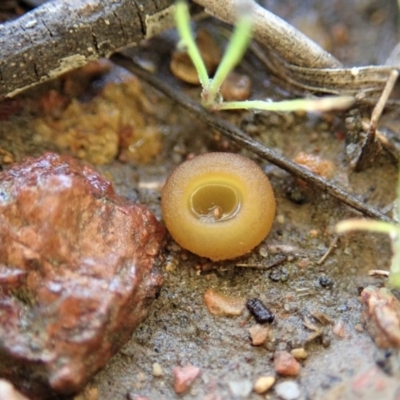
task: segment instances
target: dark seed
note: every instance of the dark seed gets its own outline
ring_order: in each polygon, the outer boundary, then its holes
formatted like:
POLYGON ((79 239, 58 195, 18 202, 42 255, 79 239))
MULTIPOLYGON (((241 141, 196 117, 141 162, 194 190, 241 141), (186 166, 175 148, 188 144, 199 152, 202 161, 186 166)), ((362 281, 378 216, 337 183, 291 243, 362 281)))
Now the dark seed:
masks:
POLYGON ((261 324, 266 323, 271 323, 275 320, 275 316, 258 298, 254 298, 249 300, 248 300, 246 304, 247 308, 256 321, 261 324))
POLYGON ((332 287, 333 285, 333 280, 326 276, 321 276, 319 279, 319 284, 323 287, 332 287))

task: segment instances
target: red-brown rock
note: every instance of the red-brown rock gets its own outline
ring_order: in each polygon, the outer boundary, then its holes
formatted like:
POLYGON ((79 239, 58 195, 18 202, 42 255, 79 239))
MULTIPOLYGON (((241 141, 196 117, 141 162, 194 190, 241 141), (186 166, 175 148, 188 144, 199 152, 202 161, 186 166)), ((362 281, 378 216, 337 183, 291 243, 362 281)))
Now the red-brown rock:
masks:
POLYGON ((51 396, 52 392, 65 394, 77 392, 130 337, 134 329, 145 317, 150 303, 162 284, 162 277, 154 265, 164 230, 146 207, 125 201, 116 195, 111 184, 89 167, 80 165, 74 158, 47 153, 41 158, 24 162, 0 174, 0 376, 9 379, 22 390, 40 398, 51 396))
POLYGON ((385 348, 400 348, 400 301, 386 288, 377 288, 372 286, 368 286, 361 292, 362 304, 362 318, 365 326, 368 332, 375 342, 378 347, 385 348))
POLYGON ((276 351, 274 355, 274 368, 276 372, 284 376, 296 376, 299 374, 301 366, 300 365, 293 355, 286 351, 276 351))
POLYGON ((178 366, 173 368, 174 382, 174 389, 177 394, 181 394, 187 391, 190 387, 194 381, 201 373, 201 369, 192 365, 189 365, 181 367, 178 366))

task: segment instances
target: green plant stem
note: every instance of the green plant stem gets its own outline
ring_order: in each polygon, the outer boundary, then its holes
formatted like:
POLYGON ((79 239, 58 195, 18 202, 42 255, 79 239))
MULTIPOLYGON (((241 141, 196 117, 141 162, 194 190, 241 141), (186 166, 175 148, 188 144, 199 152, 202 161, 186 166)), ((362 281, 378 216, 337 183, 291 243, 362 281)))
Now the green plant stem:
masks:
POLYGON ((236 65, 240 62, 248 46, 248 44, 251 38, 252 24, 251 12, 247 12, 243 15, 239 15, 235 28, 227 48, 215 74, 208 87, 204 92, 203 97, 204 106, 208 107, 215 103, 219 90, 223 82, 236 65))
POLYGON ((193 63, 198 74, 200 83, 204 88, 208 87, 210 81, 207 70, 193 36, 190 26, 190 16, 188 6, 186 2, 182 0, 178 0, 175 5, 175 19, 178 31, 182 41, 187 51, 189 56, 193 63))
POLYGON ((215 104, 212 108, 216 110, 251 109, 270 111, 280 111, 282 112, 297 111, 318 112, 327 111, 334 109, 346 109, 354 103, 355 99, 351 96, 327 96, 327 97, 315 99, 301 99, 287 100, 275 102, 268 102, 260 100, 255 100, 231 102, 226 102, 215 104))
POLYGON ((378 221, 365 219, 348 219, 350 220, 345 220, 338 223, 335 228, 338 233, 342 233, 353 230, 363 230, 368 231, 388 234, 392 243, 392 252, 393 252, 389 274, 388 282, 387 284, 390 289, 400 289, 400 225, 382 221, 378 221))
POLYGON ((338 223, 335 228, 336 232, 340 233, 344 233, 350 231, 357 230, 361 230, 373 232, 389 234, 391 237, 397 234, 398 228, 396 225, 387 222, 368 219, 348 219, 338 223))
MULTIPOLYGON (((388 286, 391 288, 396 288, 396 289, 400 288, 400 226, 398 223, 396 226, 397 229, 395 233, 391 235, 392 243, 392 248, 393 256, 392 256, 390 272, 388 282, 388 286)), ((398 177, 397 188, 397 197, 396 201, 397 209, 397 218, 400 218, 400 173, 398 177)))
POLYGON ((393 253, 392 257, 388 283, 389 288, 400 289, 400 237, 399 233, 400 229, 398 229, 396 237, 392 238, 392 249, 393 253))

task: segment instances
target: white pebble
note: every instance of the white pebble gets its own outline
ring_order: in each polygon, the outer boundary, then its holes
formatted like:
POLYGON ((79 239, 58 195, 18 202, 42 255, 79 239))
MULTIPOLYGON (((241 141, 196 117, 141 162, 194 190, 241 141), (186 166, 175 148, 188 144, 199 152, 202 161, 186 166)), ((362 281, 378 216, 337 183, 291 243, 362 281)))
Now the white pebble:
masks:
POLYGON ((156 362, 157 363, 154 363, 152 367, 153 367, 153 376, 158 377, 160 377, 164 375, 163 370, 160 364, 156 362))
POLYGON ((300 391, 298 383, 294 381, 287 381, 279 383, 275 386, 275 390, 277 394, 281 399, 286 400, 294 400, 298 399, 300 395, 300 391))
POLYGON ((234 397, 241 398, 247 398, 250 394, 252 390, 252 383, 250 380, 242 379, 244 380, 230 381, 229 383, 229 387, 234 397))

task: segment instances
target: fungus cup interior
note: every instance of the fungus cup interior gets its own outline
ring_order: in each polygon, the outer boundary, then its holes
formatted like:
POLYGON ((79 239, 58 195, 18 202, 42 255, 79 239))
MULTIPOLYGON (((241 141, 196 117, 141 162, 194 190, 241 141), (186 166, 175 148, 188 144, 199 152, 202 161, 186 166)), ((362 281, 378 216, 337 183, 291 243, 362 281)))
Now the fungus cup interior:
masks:
POLYGON ((190 197, 190 208, 196 217, 205 222, 209 222, 213 223, 217 222, 221 222, 234 217, 239 212, 241 204, 241 196, 236 188, 220 182, 221 183, 213 183, 202 185, 194 191, 190 197))
POLYGON ((240 155, 228 153, 210 153, 196 157, 182 164, 170 175, 162 191, 162 206, 163 216, 166 226, 174 240, 182 247, 198 255, 215 260, 220 260, 236 258, 250 251, 266 237, 272 226, 275 213, 275 200, 272 188, 267 177, 260 167, 249 159, 240 155))

